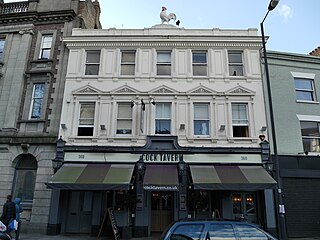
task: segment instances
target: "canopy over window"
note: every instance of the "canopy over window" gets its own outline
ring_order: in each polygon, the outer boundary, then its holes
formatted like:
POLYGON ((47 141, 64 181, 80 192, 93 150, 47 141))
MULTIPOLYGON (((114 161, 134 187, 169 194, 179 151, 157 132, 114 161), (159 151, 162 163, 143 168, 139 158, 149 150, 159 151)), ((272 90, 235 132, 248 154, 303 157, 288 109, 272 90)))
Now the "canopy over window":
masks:
POLYGON ((146 170, 144 178, 144 189, 150 191, 178 191, 179 181, 178 183, 178 178, 177 165, 158 165, 148 164, 150 165, 146 165, 146 170))
POLYGON ((64 164, 55 175, 53 175, 50 181, 46 184, 49 188, 65 190, 65 189, 72 190, 128 190, 131 183, 131 181, 134 168, 134 164, 96 164, 64 164))
POLYGON ((274 188, 276 187, 276 182, 266 171, 263 167, 259 166, 223 166, 201 165, 190 165, 191 174, 193 183, 195 189, 218 190, 258 190, 274 188))

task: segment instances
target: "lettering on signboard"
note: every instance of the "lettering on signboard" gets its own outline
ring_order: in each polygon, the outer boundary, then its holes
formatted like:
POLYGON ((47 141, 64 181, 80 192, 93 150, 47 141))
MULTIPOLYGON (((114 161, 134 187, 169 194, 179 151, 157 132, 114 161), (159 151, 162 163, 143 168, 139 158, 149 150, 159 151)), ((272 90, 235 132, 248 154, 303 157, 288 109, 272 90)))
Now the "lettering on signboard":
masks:
POLYGON ((247 157, 248 156, 241 156, 241 158, 240 156, 241 160, 248 160, 247 157))
POLYGON ((176 162, 183 161, 183 154, 179 154, 163 153, 152 153, 150 154, 143 154, 139 157, 145 162, 176 162))

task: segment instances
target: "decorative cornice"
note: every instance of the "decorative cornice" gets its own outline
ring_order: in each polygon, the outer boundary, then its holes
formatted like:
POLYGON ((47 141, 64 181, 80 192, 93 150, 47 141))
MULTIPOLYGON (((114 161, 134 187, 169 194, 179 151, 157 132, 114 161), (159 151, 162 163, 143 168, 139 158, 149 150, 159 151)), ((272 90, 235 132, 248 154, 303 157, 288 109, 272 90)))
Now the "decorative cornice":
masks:
POLYGON ((85 48, 98 47, 102 48, 109 47, 135 47, 139 48, 140 47, 169 47, 176 48, 174 47, 207 48, 220 47, 227 48, 257 48, 261 47, 261 43, 246 43, 224 42, 226 41, 220 42, 209 42, 205 43, 201 42, 183 42, 183 38, 180 42, 152 42, 155 40, 150 40, 150 42, 94 42, 80 42, 74 43, 66 42, 66 46, 69 48, 85 48))
POLYGON ((52 23, 62 23, 67 21, 71 21, 76 17, 76 13, 72 10, 68 10, 64 11, 44 12, 39 13, 37 12, 22 12, 16 13, 0 14, 0 24, 24 24, 29 23, 40 24, 44 24, 49 22, 52 23))

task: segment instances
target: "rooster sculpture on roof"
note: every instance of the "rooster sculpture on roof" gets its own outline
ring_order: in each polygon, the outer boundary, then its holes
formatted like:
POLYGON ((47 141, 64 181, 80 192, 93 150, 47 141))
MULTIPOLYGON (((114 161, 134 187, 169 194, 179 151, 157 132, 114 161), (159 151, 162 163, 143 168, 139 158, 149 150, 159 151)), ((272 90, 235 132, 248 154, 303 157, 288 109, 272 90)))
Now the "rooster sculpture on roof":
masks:
POLYGON ((172 18, 175 22, 176 18, 176 15, 173 13, 167 14, 166 12, 167 8, 163 6, 162 9, 161 14, 160 12, 160 17, 162 21, 162 25, 164 22, 169 23, 169 22, 172 18))

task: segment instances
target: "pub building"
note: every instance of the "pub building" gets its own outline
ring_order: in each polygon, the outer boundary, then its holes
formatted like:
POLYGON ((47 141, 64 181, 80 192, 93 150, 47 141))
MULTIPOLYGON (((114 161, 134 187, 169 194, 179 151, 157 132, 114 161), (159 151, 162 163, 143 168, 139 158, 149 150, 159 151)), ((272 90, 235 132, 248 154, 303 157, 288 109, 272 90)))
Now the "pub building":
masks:
POLYGON ((46 185, 53 190, 48 228, 48 234, 71 233, 85 233, 93 235, 104 233, 109 234, 111 228, 110 221, 102 221, 108 209, 112 208, 115 216, 117 227, 124 234, 129 234, 134 237, 145 237, 157 232, 162 232, 172 221, 187 218, 201 219, 210 218, 243 219, 260 225, 267 229, 273 207, 273 201, 269 196, 271 189, 276 188, 276 182, 264 168, 262 163, 269 158, 269 145, 267 141, 260 142, 260 148, 228 148, 184 147, 179 146, 176 136, 148 136, 146 145, 142 147, 119 147, 113 148, 105 147, 67 146, 61 138, 57 141, 57 156, 55 160, 61 166, 46 185), (124 231, 130 226, 130 234, 124 231))
POLYGON ((269 143, 258 136, 268 134, 260 59, 261 39, 257 30, 252 28, 233 30, 215 28, 211 29, 187 29, 170 24, 157 24, 151 27, 140 29, 118 29, 114 28, 98 30, 73 29, 71 36, 64 36, 63 41, 69 52, 62 107, 56 157, 53 161, 56 173, 46 179, 47 187, 52 189, 50 211, 47 230, 48 234, 70 233, 105 234, 111 229, 107 213, 111 212, 120 233, 137 237, 148 236, 154 232, 161 232, 173 220, 189 218, 211 218, 246 219, 259 224, 269 231, 276 231, 276 218, 273 193, 276 183, 272 177, 273 168, 269 156, 269 143))

